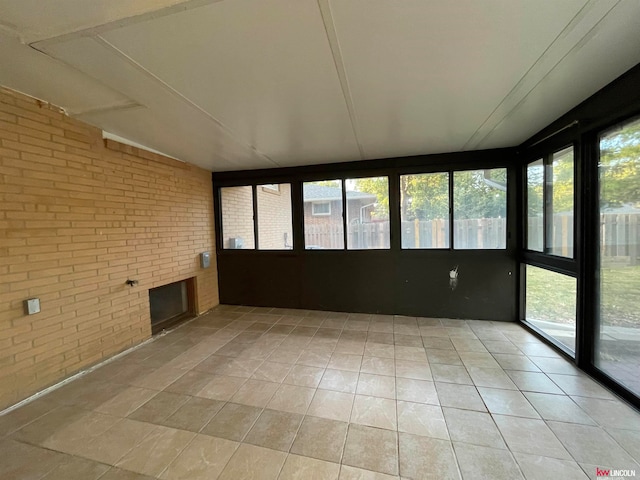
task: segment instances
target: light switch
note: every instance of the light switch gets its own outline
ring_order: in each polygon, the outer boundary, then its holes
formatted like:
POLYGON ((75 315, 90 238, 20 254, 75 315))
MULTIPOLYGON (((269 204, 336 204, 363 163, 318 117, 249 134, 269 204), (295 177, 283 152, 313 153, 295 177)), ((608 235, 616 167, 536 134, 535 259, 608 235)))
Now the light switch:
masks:
POLYGON ((29 299, 25 300, 25 310, 27 315, 30 315, 35 314, 40 312, 40 302, 39 298, 31 298, 33 299, 29 299))

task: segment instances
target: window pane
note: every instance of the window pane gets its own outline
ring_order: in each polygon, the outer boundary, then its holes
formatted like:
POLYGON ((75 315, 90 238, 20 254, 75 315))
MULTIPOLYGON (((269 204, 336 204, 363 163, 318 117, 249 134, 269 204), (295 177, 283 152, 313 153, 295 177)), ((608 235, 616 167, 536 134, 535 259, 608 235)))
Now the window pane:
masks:
POLYGON ((566 346, 574 353, 575 350, 577 282, 575 278, 526 264, 526 311, 525 316, 526 320, 548 335, 566 346))
POLYGON ((251 186, 243 186, 241 187, 224 187, 220 189, 222 216, 223 249, 255 249, 254 240, 253 205, 253 194, 251 186))
POLYGON ((388 177, 372 177, 368 178, 350 179, 345 181, 346 186, 347 212, 347 249, 390 249, 389 197, 388 177))
POLYGON ((401 201, 401 237, 403 249, 424 248, 449 248, 450 244, 449 233, 449 174, 444 172, 426 174, 406 175, 400 176, 401 201))
POLYGON ((506 174, 506 169, 494 169, 490 170, 461 171, 454 173, 454 249, 506 249, 506 191, 507 187, 506 174))
POLYGON ((573 258, 573 236, 574 214, 574 169, 573 146, 553 154, 552 167, 552 209, 551 207, 553 225, 549 232, 550 237, 548 244, 551 254, 573 258))
POLYGON ((305 249, 344 249, 343 211, 342 192, 342 182, 338 180, 325 180, 327 181, 307 182, 303 183, 304 215, 305 249))
POLYGON ((529 164, 527 168, 527 212, 528 216, 527 233, 527 249, 543 252, 544 247, 544 219, 543 215, 544 207, 544 169, 543 160, 541 159, 529 164))
POLYGON ((257 200, 258 228, 258 248, 261 250, 276 250, 291 249, 293 245, 292 236, 291 184, 279 184, 259 185, 256 190, 257 200))
POLYGON ((595 365, 634 393, 640 396, 640 284, 640 119, 626 124, 602 137, 600 143, 599 181, 600 187, 600 279, 599 334, 596 341, 595 365))

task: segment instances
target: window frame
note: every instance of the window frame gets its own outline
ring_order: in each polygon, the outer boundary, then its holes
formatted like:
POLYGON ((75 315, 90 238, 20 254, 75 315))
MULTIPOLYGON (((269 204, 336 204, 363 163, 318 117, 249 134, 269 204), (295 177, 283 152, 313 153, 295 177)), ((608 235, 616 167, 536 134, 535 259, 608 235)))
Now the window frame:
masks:
POLYGON ((570 277, 575 278, 577 282, 577 294, 580 295, 582 284, 580 273, 580 254, 578 250, 580 232, 578 228, 581 213, 580 198, 578 194, 580 186, 580 148, 578 140, 573 138, 555 141, 533 150, 529 156, 523 161, 521 173, 522 184, 521 193, 522 204, 520 210, 523 220, 521 224, 521 260, 520 265, 525 267, 520 269, 520 302, 519 314, 520 322, 541 336, 569 358, 573 359, 578 358, 583 327, 579 320, 581 310, 579 295, 577 300, 575 352, 528 321, 526 317, 526 296, 527 290, 526 273, 526 266, 532 266, 570 277), (553 195, 553 189, 547 189, 549 177, 553 175, 552 167, 554 155, 570 147, 573 151, 573 234, 572 257, 553 254, 548 241, 550 228, 552 228, 553 216, 551 207, 552 203, 547 200, 553 195), (527 176, 528 166, 542 159, 543 170, 543 251, 528 249, 528 196, 527 176))
POLYGON ((449 179, 450 183, 450 250, 459 252, 464 251, 472 252, 485 251, 505 251, 509 250, 509 188, 509 171, 508 167, 494 166, 496 167, 483 167, 459 169, 450 170, 450 175, 449 179), (455 173, 495 170, 500 169, 505 170, 506 185, 505 186, 505 230, 504 247, 500 248, 455 248, 455 173))
POLYGON ((343 178, 343 219, 345 239, 345 251, 355 252, 370 251, 389 251, 393 249, 393 231, 391 216, 391 209, 392 175, 388 172, 387 174, 353 175, 348 175, 343 178), (387 192, 389 203, 389 209, 388 213, 389 219, 389 248, 349 248, 349 234, 348 227, 349 223, 348 218, 348 210, 349 206, 348 199, 347 181, 351 180, 368 179, 373 179, 376 178, 386 178, 387 184, 387 192))
MULTIPOLYGON (((396 158, 391 164, 386 160, 371 160, 372 166, 363 167, 358 164, 319 165, 311 167, 296 167, 289 169, 272 169, 243 172, 225 172, 213 175, 215 212, 216 218, 216 244, 219 253, 234 255, 241 252, 246 255, 249 249, 233 250, 223 248, 218 225, 222 225, 220 206, 220 190, 225 187, 253 185, 253 189, 266 184, 290 183, 292 190, 293 247, 289 253, 344 252, 401 252, 419 255, 423 252, 484 252, 502 252, 512 256, 516 254, 518 230, 512 210, 519 202, 515 188, 518 172, 512 161, 517 155, 517 151, 512 148, 511 157, 500 155, 495 159, 493 151, 477 151, 473 157, 467 153, 438 156, 396 158), (343 248, 319 249, 307 249, 305 243, 304 200, 304 184, 308 182, 320 182, 328 179, 340 181, 342 188, 343 210, 346 206, 346 181, 374 177, 386 177, 388 181, 390 236, 389 247, 382 249, 348 249, 347 213, 345 209, 342 215, 344 242, 343 248), (454 172, 505 169, 507 182, 506 205, 505 247, 497 249, 454 249, 453 200, 454 193, 453 180, 454 172), (449 181, 449 246, 437 248, 401 248, 400 175, 447 173, 449 181)), ((255 247, 254 252, 274 252, 282 254, 282 250, 260 250, 255 247)), ((254 214, 254 224, 258 220, 254 214)))
POLYGON ((527 220, 522 222, 523 235, 522 248, 524 252, 542 255, 558 259, 568 260, 573 262, 577 260, 577 206, 577 164, 576 160, 577 154, 577 149, 574 141, 559 147, 554 147, 541 155, 537 155, 525 162, 524 167, 524 177, 522 193, 524 200, 523 204, 524 216, 527 220), (572 208, 573 212, 572 229, 573 242, 571 246, 572 256, 559 255, 552 252, 553 218, 553 163, 555 154, 572 148, 573 162, 573 197, 572 208), (528 208, 529 204, 528 185, 528 168, 534 163, 542 160, 543 174, 543 242, 542 251, 529 249, 528 208))
POLYGON ((402 247, 403 234, 402 229, 402 192, 400 187, 399 192, 399 196, 398 200, 400 209, 400 214, 399 218, 400 224, 400 230, 399 234, 400 238, 400 250, 405 251, 446 251, 453 250, 453 204, 452 178, 454 170, 440 170, 436 171, 418 172, 405 173, 401 173, 397 176, 400 183, 402 181, 402 177, 424 175, 430 175, 447 174, 447 200, 448 204, 447 213, 449 241, 447 247, 420 247, 406 248, 402 247))
POLYGON ((293 215, 293 197, 292 192, 293 186, 291 182, 283 182, 278 183, 260 184, 254 185, 254 214, 255 244, 254 251, 266 251, 281 252, 291 250, 293 249, 294 226, 293 215), (289 185, 289 206, 291 214, 291 248, 268 248, 260 248, 260 210, 258 200, 259 196, 257 190, 259 188, 268 195, 282 196, 283 194, 280 185, 289 185))
POLYGON ((220 186, 218 190, 219 208, 220 236, 219 244, 222 250, 226 252, 233 251, 231 252, 246 251, 257 251, 257 227, 256 206, 257 202, 256 189, 256 185, 239 184, 239 185, 220 186), (222 189, 239 188, 247 188, 247 187, 251 188, 251 205, 253 236, 253 248, 231 248, 225 246, 225 221, 223 211, 223 200, 222 189))

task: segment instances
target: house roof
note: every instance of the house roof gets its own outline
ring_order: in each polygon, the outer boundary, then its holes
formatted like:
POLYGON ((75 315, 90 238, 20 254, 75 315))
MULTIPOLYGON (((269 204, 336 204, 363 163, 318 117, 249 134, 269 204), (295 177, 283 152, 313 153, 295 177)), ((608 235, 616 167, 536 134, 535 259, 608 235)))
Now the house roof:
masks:
MULTIPOLYGON (((305 184, 303 198, 304 196, 304 202, 318 201, 339 200, 342 198, 342 193, 341 188, 335 187, 312 184, 305 184)), ((376 199, 376 195, 364 192, 352 191, 347 190, 346 195, 348 200, 359 199, 374 201, 376 199)))

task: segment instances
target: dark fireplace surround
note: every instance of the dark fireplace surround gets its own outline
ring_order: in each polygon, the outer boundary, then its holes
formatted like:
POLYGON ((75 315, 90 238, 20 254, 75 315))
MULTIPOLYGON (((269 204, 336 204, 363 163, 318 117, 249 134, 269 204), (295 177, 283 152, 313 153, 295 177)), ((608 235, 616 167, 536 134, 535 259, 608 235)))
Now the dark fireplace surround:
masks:
POLYGON ((150 313, 151 319, 152 334, 156 334, 195 316, 195 282, 194 278, 187 279, 157 287, 149 290, 150 313))

